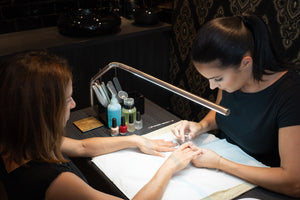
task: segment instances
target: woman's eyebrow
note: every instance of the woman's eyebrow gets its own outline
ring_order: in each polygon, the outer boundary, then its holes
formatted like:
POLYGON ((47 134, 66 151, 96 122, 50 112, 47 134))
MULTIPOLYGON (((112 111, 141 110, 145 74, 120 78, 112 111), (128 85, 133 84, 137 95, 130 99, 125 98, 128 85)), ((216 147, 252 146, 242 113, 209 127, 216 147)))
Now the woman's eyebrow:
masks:
POLYGON ((210 78, 207 78, 208 80, 218 78, 222 75, 218 75, 210 78))

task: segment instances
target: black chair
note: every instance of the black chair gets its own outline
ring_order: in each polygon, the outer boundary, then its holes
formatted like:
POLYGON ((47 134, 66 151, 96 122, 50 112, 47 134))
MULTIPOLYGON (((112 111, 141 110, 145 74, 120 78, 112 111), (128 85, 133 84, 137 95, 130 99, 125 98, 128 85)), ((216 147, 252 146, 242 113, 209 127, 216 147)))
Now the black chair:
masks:
POLYGON ((3 183, 2 182, 1 180, 0 182, 0 199, 3 200, 7 200, 8 199, 7 196, 5 188, 3 183))

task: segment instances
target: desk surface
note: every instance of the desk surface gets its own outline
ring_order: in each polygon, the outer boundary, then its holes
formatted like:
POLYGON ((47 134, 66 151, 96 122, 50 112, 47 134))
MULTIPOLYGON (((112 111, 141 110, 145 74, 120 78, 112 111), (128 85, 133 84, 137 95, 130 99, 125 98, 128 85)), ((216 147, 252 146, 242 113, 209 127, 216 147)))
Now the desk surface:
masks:
MULTIPOLYGON (((166 126, 176 122, 180 120, 179 118, 160 107, 149 100, 145 98, 145 111, 142 116, 143 124, 143 128, 132 133, 127 133, 127 135, 133 135, 131 134, 142 135, 148 133, 166 126), (157 125, 163 122, 171 121, 169 120, 174 120, 174 121, 149 129, 150 126, 157 125)), ((93 116, 97 116, 97 108, 96 105, 94 109, 88 108, 72 112, 70 116, 70 119, 67 124, 66 128, 67 136, 76 139, 82 139, 92 137, 103 137, 110 136, 110 131, 107 127, 103 126, 99 128, 83 133, 73 124, 73 122, 87 117, 93 116)))
MULTIPOLYGON (((90 182, 95 188, 108 193, 116 195, 120 197, 125 197, 107 177, 100 170, 95 168, 92 164, 89 159, 80 159, 82 160, 75 159, 75 164, 79 165, 79 168, 85 175, 90 182), (95 177, 95 173, 99 175, 95 177)), ((140 135, 145 134, 163 127, 171 124, 170 123, 159 126, 152 129, 148 129, 148 127, 157 124, 161 123, 165 121, 174 120, 174 122, 180 121, 180 119, 152 102, 146 99, 145 100, 145 112, 142 116, 143 121, 144 125, 143 129, 130 134, 135 134, 140 135)), ((109 136, 109 130, 107 127, 103 127, 99 128, 83 133, 75 126, 72 122, 91 116, 97 116, 97 112, 95 112, 95 109, 89 108, 79 110, 71 113, 70 119, 67 124, 66 128, 66 132, 67 136, 73 138, 78 139, 82 139, 92 137, 102 137, 109 136)), ((292 200, 295 198, 290 198, 286 196, 273 192, 267 190, 260 187, 258 187, 243 194, 236 199, 246 198, 250 198, 274 200, 292 200)))

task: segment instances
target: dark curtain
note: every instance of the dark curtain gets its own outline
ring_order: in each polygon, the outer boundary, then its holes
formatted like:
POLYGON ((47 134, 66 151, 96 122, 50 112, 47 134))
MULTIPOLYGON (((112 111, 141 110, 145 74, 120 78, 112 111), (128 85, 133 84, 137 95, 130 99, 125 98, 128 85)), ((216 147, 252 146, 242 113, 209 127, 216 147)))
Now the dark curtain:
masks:
MULTIPOLYGON (((299 48, 300 42, 300 0, 232 0, 228 1, 222 0, 174 0, 174 12, 172 18, 172 22, 173 26, 171 44, 170 71, 170 83, 209 100, 215 101, 217 90, 213 91, 209 89, 208 81, 198 73, 191 63, 190 54, 190 50, 198 29, 206 22, 214 18, 226 16, 238 15, 246 11, 251 11, 260 15, 268 26, 277 49, 282 56, 290 61, 299 65, 300 63, 300 52, 299 48)), ((199 121, 206 115, 209 110, 201 106, 182 98, 177 95, 172 95, 170 99, 171 103, 171 111, 183 119, 199 121)))

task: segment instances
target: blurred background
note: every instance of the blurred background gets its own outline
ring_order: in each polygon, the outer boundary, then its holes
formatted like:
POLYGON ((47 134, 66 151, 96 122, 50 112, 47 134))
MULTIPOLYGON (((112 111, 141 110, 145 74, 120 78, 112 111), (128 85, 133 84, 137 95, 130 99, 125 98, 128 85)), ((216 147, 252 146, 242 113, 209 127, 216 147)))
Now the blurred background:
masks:
POLYGON ((70 9, 86 8, 90 8, 109 7, 118 12, 122 16, 128 19, 132 19, 132 12, 135 7, 150 6, 154 8, 158 8, 160 10, 159 13, 160 21, 169 22, 169 24, 171 19, 172 1, 170 0, 155 0, 151 1, 143 0, 0 0, 0 34, 33 29, 41 28, 45 27, 56 26, 59 15, 64 12, 70 9))

